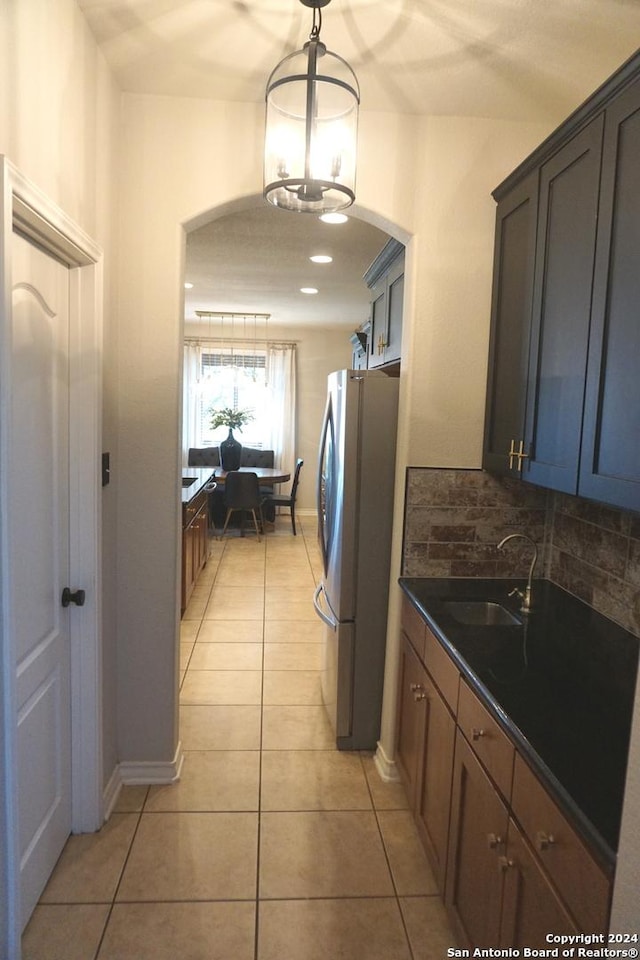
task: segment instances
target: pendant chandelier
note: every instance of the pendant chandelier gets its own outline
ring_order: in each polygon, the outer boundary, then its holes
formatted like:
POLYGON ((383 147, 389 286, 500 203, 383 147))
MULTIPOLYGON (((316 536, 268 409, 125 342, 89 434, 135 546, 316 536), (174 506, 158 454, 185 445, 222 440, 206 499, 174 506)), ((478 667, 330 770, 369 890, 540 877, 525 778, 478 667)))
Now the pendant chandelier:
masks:
POLYGON ((340 210, 352 204, 355 199, 356 156, 359 88, 355 73, 344 59, 328 50, 320 38, 322 10, 331 0, 299 0, 304 6, 313 8, 313 21, 311 33, 303 48, 285 57, 271 73, 266 86, 266 119, 264 173, 264 197, 275 206, 292 211, 319 214, 340 210))

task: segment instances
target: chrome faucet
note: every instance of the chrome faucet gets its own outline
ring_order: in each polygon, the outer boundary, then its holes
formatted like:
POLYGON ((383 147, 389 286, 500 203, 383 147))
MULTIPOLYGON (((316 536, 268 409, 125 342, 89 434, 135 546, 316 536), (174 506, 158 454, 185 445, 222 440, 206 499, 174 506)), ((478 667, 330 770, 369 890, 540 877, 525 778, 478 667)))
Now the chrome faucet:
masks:
POLYGON ((534 552, 532 561, 530 566, 527 585, 524 593, 516 587, 509 594, 510 597, 516 595, 522 600, 521 611, 527 613, 531 610, 531 602, 532 582, 534 570, 537 562, 538 553, 538 549, 534 540, 527 535, 519 533, 516 533, 505 536, 497 545, 497 549, 501 550, 508 541, 519 538, 527 541, 533 546, 534 552))

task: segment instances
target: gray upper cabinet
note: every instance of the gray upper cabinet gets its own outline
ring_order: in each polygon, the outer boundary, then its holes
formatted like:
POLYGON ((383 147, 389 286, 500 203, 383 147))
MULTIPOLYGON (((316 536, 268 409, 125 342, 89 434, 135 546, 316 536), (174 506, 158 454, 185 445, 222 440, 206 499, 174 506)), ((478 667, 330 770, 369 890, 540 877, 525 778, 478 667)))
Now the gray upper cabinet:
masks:
POLYGON ((597 245, 585 404, 584 430, 578 491, 581 495, 636 510, 640 509, 640 122, 640 83, 638 79, 606 113, 597 245))
POLYGON ((600 115, 543 165, 540 172, 539 204, 532 321, 526 407, 523 478, 540 485, 571 493, 576 491, 579 463, 595 249, 598 196, 603 120, 600 115))
POLYGON ((484 468, 493 472, 520 476, 520 461, 513 451, 524 443, 525 404, 529 351, 537 213, 538 176, 533 173, 516 185, 498 204, 496 218, 492 315, 487 402, 484 445, 484 468))
POLYGON ((402 325, 404 290, 404 246, 399 242, 392 239, 386 245, 370 266, 363 277, 371 292, 368 367, 373 368, 399 362, 401 358, 402 325))
POLYGON ((498 202, 492 309, 492 323, 483 466, 486 470, 518 476, 532 483, 640 511, 640 447, 636 441, 640 414, 640 324, 637 317, 640 300, 640 57, 636 55, 493 193, 498 202))

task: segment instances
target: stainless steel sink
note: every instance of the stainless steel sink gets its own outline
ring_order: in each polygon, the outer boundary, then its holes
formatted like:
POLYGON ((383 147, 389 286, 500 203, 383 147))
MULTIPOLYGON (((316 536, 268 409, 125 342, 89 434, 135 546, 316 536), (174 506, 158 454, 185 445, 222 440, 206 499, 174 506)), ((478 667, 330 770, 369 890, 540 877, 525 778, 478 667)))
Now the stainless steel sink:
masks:
POLYGON ((454 619, 462 624, 470 626, 496 626, 521 625, 522 621, 510 611, 499 603, 492 601, 475 600, 459 601, 444 601, 444 606, 454 619))

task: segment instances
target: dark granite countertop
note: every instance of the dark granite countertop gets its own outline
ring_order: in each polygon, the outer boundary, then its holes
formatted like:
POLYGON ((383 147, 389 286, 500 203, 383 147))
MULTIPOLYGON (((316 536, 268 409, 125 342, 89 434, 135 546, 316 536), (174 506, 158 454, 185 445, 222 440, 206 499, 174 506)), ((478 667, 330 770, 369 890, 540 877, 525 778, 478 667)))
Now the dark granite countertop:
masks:
POLYGON ((524 754, 577 829, 592 843, 605 865, 613 866, 618 844, 638 659, 639 639, 547 580, 534 580, 532 611, 516 626, 469 627, 456 621, 443 601, 454 599, 486 599, 496 601, 519 615, 519 604, 507 595, 514 586, 524 588, 525 580, 400 578, 400 585, 455 661, 465 677, 524 754))
POLYGON ((181 502, 184 506, 199 493, 202 488, 215 476, 215 470, 211 468, 205 468, 188 466, 182 468, 182 477, 181 502), (185 481, 191 478, 195 478, 192 483, 185 485, 185 481))

